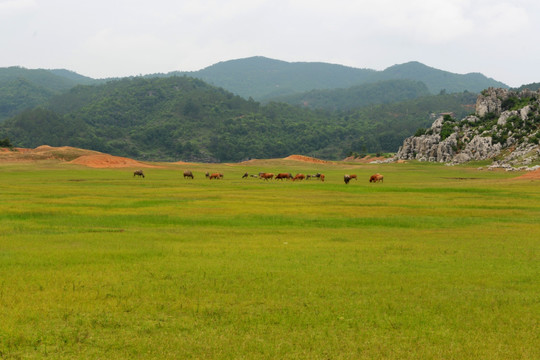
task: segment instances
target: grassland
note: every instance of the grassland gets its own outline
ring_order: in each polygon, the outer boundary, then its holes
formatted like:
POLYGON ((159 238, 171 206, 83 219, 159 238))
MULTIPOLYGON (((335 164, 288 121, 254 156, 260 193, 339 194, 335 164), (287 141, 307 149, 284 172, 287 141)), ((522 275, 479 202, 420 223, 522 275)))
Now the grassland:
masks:
POLYGON ((134 178, 130 169, 92 169, 50 161, 24 164, 0 164, 0 359, 495 359, 538 359, 540 338, 540 200, 539 181, 514 180, 515 174, 427 164, 351 165, 271 161, 245 165, 193 165, 195 180, 183 180, 181 173, 187 166, 168 165, 160 169, 145 169, 146 179, 134 178), (244 172, 325 172, 327 181, 282 182, 240 178, 244 172), (369 175, 377 171, 385 174, 385 184, 368 184, 369 175), (206 171, 222 171, 226 178, 210 182, 202 174, 206 171), (360 180, 345 185, 342 179, 344 173, 357 173, 360 180))

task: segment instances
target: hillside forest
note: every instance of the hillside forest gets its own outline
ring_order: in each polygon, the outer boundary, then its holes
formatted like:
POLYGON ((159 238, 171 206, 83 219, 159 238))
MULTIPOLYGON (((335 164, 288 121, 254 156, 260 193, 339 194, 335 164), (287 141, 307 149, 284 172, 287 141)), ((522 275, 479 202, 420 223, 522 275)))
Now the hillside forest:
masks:
MULTIPOLYGON (((335 160, 354 154, 395 152, 406 137, 431 124, 440 112, 452 112, 460 119, 473 111, 477 93, 458 87, 463 80, 479 78, 479 74, 446 76, 459 81, 436 84, 464 90, 451 92, 442 87, 437 94, 420 79, 432 74, 431 80, 440 78, 440 71, 414 63, 403 65, 413 73, 427 71, 412 79, 403 78, 403 73, 397 74, 395 79, 387 79, 389 72, 380 75, 381 80, 349 86, 338 81, 348 69, 337 65, 334 88, 314 89, 303 92, 298 88, 288 95, 281 95, 271 100, 258 101, 213 84, 226 72, 218 73, 213 82, 182 74, 174 74, 102 80, 95 80, 64 70, 30 70, 19 68, 0 69, 0 139, 7 139, 16 147, 36 147, 42 145, 79 147, 142 160, 223 162, 262 158, 282 157, 295 153, 335 160)), ((312 64, 298 73, 306 78, 310 67, 327 69, 322 75, 329 77, 332 69, 326 65, 312 64)), ((210 67, 215 74, 220 66, 231 67, 231 62, 210 67)), ((378 72, 364 71, 362 76, 374 77, 378 72)), ((261 78, 256 78, 252 72, 253 83, 261 82, 261 78)), ((480 76, 482 83, 491 80, 480 76)), ((388 68, 392 72, 397 73, 398 68, 388 68)))

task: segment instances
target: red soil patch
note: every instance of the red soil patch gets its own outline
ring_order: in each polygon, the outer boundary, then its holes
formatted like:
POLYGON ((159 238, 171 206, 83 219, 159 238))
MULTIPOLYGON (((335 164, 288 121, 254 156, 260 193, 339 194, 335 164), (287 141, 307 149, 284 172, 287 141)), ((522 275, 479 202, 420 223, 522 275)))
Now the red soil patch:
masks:
POLYGON ((24 148, 17 148, 9 149, 3 148, 0 152, 0 161, 5 162, 27 162, 43 160, 51 160, 70 161, 82 155, 93 154, 99 154, 98 152, 94 151, 75 148, 66 146, 62 147, 52 147, 45 144, 34 149, 24 148))
POLYGON ((138 167, 155 168, 159 166, 145 164, 135 160, 127 158, 114 156, 106 154, 98 154, 94 155, 84 155, 77 158, 68 163, 83 165, 94 168, 113 168, 134 167, 138 167))
POLYGON ((59 147, 52 147, 45 144, 34 149, 19 148, 9 149, 3 149, 0 152, 0 162, 31 162, 45 160, 55 160, 73 164, 77 164, 95 168, 123 168, 127 167, 148 168, 159 168, 160 166, 146 164, 132 159, 114 156, 90 150, 76 148, 67 146, 59 147))
POLYGON ((299 155, 291 155, 283 159, 286 160, 291 160, 307 162, 312 163, 332 163, 329 161, 323 160, 311 157, 299 155))
POLYGON ((517 179, 523 179, 536 180, 540 180, 540 169, 536 169, 538 170, 531 171, 527 173, 516 178, 517 179))

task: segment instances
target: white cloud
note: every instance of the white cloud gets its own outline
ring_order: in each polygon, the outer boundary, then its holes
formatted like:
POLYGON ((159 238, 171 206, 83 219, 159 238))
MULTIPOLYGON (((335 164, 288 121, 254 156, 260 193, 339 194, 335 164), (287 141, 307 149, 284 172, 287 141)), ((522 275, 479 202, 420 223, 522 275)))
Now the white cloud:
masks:
POLYGON ((0 0, 0 66, 20 65, 31 67, 65 67, 93 77, 130 75, 177 70, 196 70, 220 61, 256 55, 261 55, 288 61, 324 61, 359 67, 382 69, 397 63, 414 60, 436 67, 455 72, 479 71, 506 82, 514 78, 531 78, 530 82, 540 80, 540 70, 530 65, 540 61, 540 50, 534 44, 534 39, 540 32, 540 4, 535 0, 340 0, 324 1, 302 0, 154 0, 98 0, 83 2, 68 0, 0 0))
POLYGON ((478 11, 476 15, 479 26, 477 26, 478 31, 487 36, 493 37, 498 36, 518 33, 527 28, 530 24, 529 14, 526 9, 515 4, 506 2, 499 3, 494 3, 490 6, 482 9, 482 11, 478 11))
POLYGON ((5 16, 10 16, 16 13, 24 12, 37 6, 36 2, 33 0, 0 0, 0 16, 4 17, 5 16))
POLYGON ((122 76, 136 75, 148 72, 168 72, 175 60, 175 55, 174 51, 167 42, 150 34, 141 33, 135 34, 127 34, 110 29, 106 29, 99 32, 82 43, 74 50, 71 56, 71 62, 79 63, 83 73, 89 73, 98 74, 99 77, 122 76), (104 71, 96 72, 96 69, 104 69, 104 71))

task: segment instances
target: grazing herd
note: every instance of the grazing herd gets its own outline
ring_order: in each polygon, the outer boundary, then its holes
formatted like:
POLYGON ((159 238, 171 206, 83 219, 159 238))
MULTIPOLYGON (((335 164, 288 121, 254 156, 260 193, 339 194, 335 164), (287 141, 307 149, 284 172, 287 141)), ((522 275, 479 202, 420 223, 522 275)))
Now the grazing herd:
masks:
MULTIPOLYGON (((308 180, 312 178, 316 178, 324 182, 325 178, 324 174, 319 173, 312 175, 306 175, 299 173, 294 176, 290 173, 278 173, 276 176, 272 173, 261 172, 256 175, 246 173, 243 174, 242 178, 249 178, 247 177, 259 178, 267 181, 272 179, 279 180, 285 180, 300 181, 305 179, 308 180)), ((223 173, 212 173, 206 172, 205 177, 210 180, 214 179, 217 180, 225 178, 223 173)), ((372 183, 383 182, 384 178, 382 174, 376 173, 369 178, 369 182, 372 183)), ((347 184, 353 179, 358 180, 357 174, 347 174, 343 176, 345 184, 347 184)), ((184 179, 189 178, 194 179, 193 171, 187 170, 183 172, 184 179)), ((145 176, 143 170, 136 170, 133 174, 134 177, 138 176, 144 178, 145 176)))

